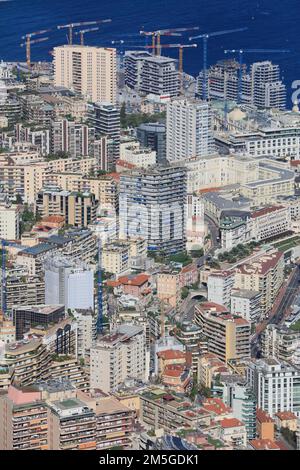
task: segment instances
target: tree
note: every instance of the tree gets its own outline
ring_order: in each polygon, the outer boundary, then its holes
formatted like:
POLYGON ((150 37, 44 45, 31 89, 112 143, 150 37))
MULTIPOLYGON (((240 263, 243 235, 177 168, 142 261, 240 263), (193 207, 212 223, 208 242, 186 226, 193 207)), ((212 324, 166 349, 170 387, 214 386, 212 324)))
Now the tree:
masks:
POLYGON ((189 289, 187 287, 183 287, 181 291, 181 299, 183 300, 188 297, 189 293, 189 289))
POLYGON ((195 250, 191 250, 190 253, 191 257, 194 258, 198 258, 202 257, 204 253, 203 248, 202 248, 195 250))
POLYGON ((180 252, 169 256, 169 257, 168 261, 171 262, 180 263, 184 265, 186 265, 192 262, 192 258, 186 253, 188 252, 180 252))
POLYGON ((23 200, 21 195, 19 194, 17 194, 16 197, 16 204, 23 204, 23 200))
POLYGON ((292 431, 288 428, 281 428, 281 430, 280 431, 283 437, 291 446, 295 448, 297 447, 297 443, 296 432, 292 431))
POLYGON ((124 102, 123 101, 120 111, 120 121, 121 127, 125 127, 126 123, 126 106, 124 102))
POLYGON ((199 385, 199 389, 198 390, 199 394, 206 398, 210 398, 212 394, 211 393, 211 389, 203 385, 199 385))

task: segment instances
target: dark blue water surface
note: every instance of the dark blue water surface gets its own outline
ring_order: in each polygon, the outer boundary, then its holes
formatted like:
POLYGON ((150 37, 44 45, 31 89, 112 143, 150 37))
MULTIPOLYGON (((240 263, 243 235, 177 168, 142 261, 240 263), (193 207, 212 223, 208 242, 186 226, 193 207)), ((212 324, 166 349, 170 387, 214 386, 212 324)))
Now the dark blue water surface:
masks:
MULTIPOLYGON (((283 77, 290 91, 292 81, 300 78, 300 36, 299 32, 300 16, 300 0, 294 0, 147 0, 0 0, 0 59, 9 60, 24 60, 25 50, 20 48, 21 36, 26 33, 65 23, 105 18, 112 18, 112 23, 104 25, 99 31, 86 36, 86 42, 92 45, 108 45, 110 40, 123 38, 136 44, 140 43, 140 38, 135 39, 129 35, 140 31, 143 27, 147 30, 187 26, 200 26, 200 33, 248 26, 248 31, 210 39, 209 45, 209 63, 211 64, 224 57, 223 50, 241 48, 282 48, 291 50, 291 54, 248 54, 245 58, 246 62, 270 58, 281 66, 283 77)), ((66 31, 56 29, 51 35, 48 42, 35 45, 32 50, 33 60, 50 60, 49 52, 53 46, 66 43, 66 31)), ((195 76, 202 67, 202 48, 186 50, 184 61, 185 70, 195 76)), ((172 38, 177 42, 188 42, 188 35, 184 38, 172 38)), ((169 55, 177 56, 177 52, 173 49, 169 55)), ((170 42, 168 38, 163 38, 161 42, 170 42)))

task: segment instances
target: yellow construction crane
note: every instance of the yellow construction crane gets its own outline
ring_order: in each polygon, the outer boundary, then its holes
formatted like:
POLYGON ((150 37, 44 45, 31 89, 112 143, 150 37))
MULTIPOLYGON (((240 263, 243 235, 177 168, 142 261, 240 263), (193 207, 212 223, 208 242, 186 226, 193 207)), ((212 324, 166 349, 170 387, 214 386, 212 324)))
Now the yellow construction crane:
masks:
POLYGON ((92 28, 81 30, 77 32, 75 32, 75 35, 80 35, 80 44, 83 45, 84 45, 84 36, 85 34, 91 32, 100 30, 99 29, 99 27, 94 27, 96 28, 92 28))
POLYGON ((69 30, 69 32, 68 41, 71 46, 73 43, 73 29, 78 27, 85 26, 91 26, 100 24, 104 23, 108 23, 112 21, 111 19, 105 19, 103 20, 97 20, 93 21, 81 22, 72 23, 64 25, 59 25, 58 24, 57 29, 61 30, 60 29, 68 28, 69 30))
MULTIPOLYGON (((160 45, 160 48, 178 48, 179 50, 179 60, 178 67, 180 78, 180 87, 181 93, 183 90, 183 50, 186 48, 195 48, 199 46, 195 43, 196 44, 168 44, 160 45)), ((145 46, 146 49, 151 49, 156 46, 145 46)))
POLYGON ((52 30, 50 29, 44 29, 46 30, 42 30, 26 34, 26 35, 22 36, 22 39, 26 41, 25 42, 20 44, 20 47, 26 47, 26 61, 29 71, 31 68, 31 46, 34 44, 46 41, 50 38, 46 37, 33 39, 32 38, 38 35, 47 33, 48 32, 52 30))

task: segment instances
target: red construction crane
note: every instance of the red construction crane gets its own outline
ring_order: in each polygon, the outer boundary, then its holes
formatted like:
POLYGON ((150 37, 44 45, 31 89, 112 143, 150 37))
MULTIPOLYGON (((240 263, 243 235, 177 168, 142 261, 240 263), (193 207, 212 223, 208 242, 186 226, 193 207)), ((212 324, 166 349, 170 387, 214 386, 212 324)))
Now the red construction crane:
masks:
POLYGON ((35 39, 32 40, 33 37, 50 32, 52 30, 50 29, 44 29, 46 30, 42 30, 26 34, 26 35, 22 36, 22 39, 26 41, 25 42, 20 44, 21 47, 26 47, 26 60, 29 71, 31 68, 31 45, 38 43, 43 42, 49 39, 48 37, 39 38, 35 39))
POLYGON ((69 44, 72 45, 73 43, 73 28, 84 26, 91 26, 100 24, 105 23, 111 22, 113 20, 109 19, 105 19, 103 20, 99 20, 83 22, 72 23, 64 25, 61 25, 57 26, 57 29, 61 29, 68 28, 69 30, 69 36, 68 41, 69 39, 69 44))
POLYGON ((161 35, 170 36, 181 36, 181 34, 179 33, 168 31, 156 31, 150 32, 140 31, 140 34, 146 36, 152 36, 152 43, 153 55, 160 55, 160 39, 161 35), (156 47, 156 42, 157 42, 157 46, 156 47), (156 40, 157 37, 157 41, 156 40))
POLYGON ((148 32, 142 31, 140 31, 140 34, 146 36, 152 36, 152 45, 154 55, 160 55, 161 53, 161 36, 182 36, 182 33, 188 31, 199 30, 199 27, 190 27, 188 28, 179 28, 165 29, 148 32))
MULTIPOLYGON (((178 67, 180 78, 180 87, 181 93, 183 90, 183 49, 188 48, 195 48, 199 46, 196 44, 164 44, 159 46, 161 47, 159 48, 178 48, 179 50, 179 63, 178 67)), ((152 46, 145 46, 146 49, 151 49, 154 47, 152 46)))
POLYGON ((81 30, 77 32, 75 32, 75 35, 80 35, 80 44, 83 45, 84 45, 84 35, 89 32, 98 31, 99 29, 99 27, 94 27, 96 28, 92 28, 81 30))

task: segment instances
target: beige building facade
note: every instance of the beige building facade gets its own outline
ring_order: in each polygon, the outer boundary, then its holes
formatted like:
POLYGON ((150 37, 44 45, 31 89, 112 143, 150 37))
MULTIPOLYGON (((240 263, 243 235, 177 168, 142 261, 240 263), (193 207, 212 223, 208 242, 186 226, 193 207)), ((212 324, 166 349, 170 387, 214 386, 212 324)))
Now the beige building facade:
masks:
POLYGON ((63 86, 74 90, 94 102, 106 102, 114 104, 116 100, 116 50, 112 48, 105 48, 75 45, 65 45, 54 48, 54 80, 55 86, 63 86))

